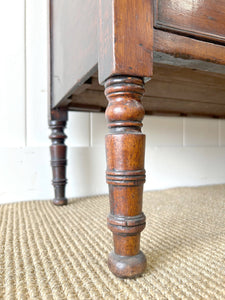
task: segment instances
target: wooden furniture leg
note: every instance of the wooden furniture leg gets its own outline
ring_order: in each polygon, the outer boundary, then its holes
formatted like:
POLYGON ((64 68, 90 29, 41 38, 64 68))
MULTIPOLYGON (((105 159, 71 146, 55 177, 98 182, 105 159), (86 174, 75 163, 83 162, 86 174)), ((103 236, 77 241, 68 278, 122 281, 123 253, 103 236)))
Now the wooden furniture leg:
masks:
POLYGON ((99 0, 99 40, 98 73, 100 84, 105 84, 105 94, 109 102, 106 111, 106 118, 108 123, 109 133, 106 138, 107 171, 106 175, 109 186, 110 200, 110 213, 108 219, 108 227, 113 232, 114 250, 109 256, 108 265, 111 271, 118 277, 131 278, 142 274, 146 266, 146 258, 140 250, 140 234, 145 226, 145 216, 142 212, 142 203, 143 185, 145 181, 144 159, 145 137, 141 131, 144 110, 141 101, 144 91, 144 82, 151 78, 153 62, 153 34, 152 1, 146 0, 141 1, 131 0, 99 0))
POLYGON ((109 186, 110 200, 110 213, 108 217, 108 227, 113 232, 114 244, 114 251, 109 256, 108 264, 111 271, 119 277, 134 277, 141 274, 144 270, 146 266, 146 259, 144 255, 140 250, 140 234, 145 226, 145 216, 142 211, 142 201, 143 185, 145 181, 144 159, 145 143, 145 135, 141 133, 142 121, 144 114, 144 109, 141 103, 141 99, 144 92, 143 81, 141 78, 122 76, 116 76, 108 79, 105 84, 105 94, 109 102, 106 112, 106 118, 108 123, 109 133, 106 137, 107 170, 106 175, 109 186))
POLYGON ((58 206, 65 205, 67 204, 67 199, 65 196, 65 187, 67 182, 66 175, 66 169, 67 161, 66 156, 67 152, 67 148, 64 142, 67 136, 65 135, 64 130, 68 118, 68 114, 66 110, 56 110, 51 110, 51 118, 49 121, 49 127, 51 128, 52 132, 49 138, 51 139, 52 145, 50 146, 51 162, 53 177, 52 183, 54 187, 55 197, 53 200, 53 203, 58 206))

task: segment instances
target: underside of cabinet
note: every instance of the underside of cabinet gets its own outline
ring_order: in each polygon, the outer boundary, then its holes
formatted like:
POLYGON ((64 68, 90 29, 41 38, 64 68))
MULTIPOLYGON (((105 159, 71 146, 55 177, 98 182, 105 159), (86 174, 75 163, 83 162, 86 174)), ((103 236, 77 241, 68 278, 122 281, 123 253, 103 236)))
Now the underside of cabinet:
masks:
MULTIPOLYGON (((210 0, 204 0, 204 6, 200 5, 202 1, 193 2, 188 0, 182 1, 182 6, 178 0, 170 1, 159 0, 145 3, 149 13, 147 17, 143 14, 142 18, 154 18, 154 28, 148 32, 145 20, 140 28, 134 26, 133 18, 124 20, 124 15, 120 16, 118 8, 118 22, 113 25, 117 26, 123 20, 118 36, 112 37, 112 27, 106 29, 104 24, 105 35, 100 47, 101 65, 98 58, 98 50, 99 44, 97 30, 99 19, 98 0, 80 0, 74 1, 50 0, 50 20, 51 88, 51 108, 63 107, 72 111, 104 111, 108 102, 104 95, 104 87, 99 85, 99 78, 102 72, 105 81, 109 75, 146 76, 142 66, 153 65, 153 75, 147 75, 152 76, 150 81, 146 82, 143 102, 146 114, 200 116, 225 118, 225 66, 224 27, 224 2, 220 0, 212 6, 210 0), (124 32, 132 32, 131 37, 137 30, 136 39, 130 39, 124 46, 124 32), (195 18, 190 11, 186 11, 188 7, 195 7, 195 18), (112 52, 109 66, 105 55, 112 52), (113 64, 115 59, 115 53, 117 53, 116 68, 113 64), (154 3, 154 9, 147 4, 154 3), (153 61, 150 52, 155 54, 153 61), (179 16, 174 12, 180 11, 179 16), (141 74, 137 69, 141 68, 141 74), (118 57, 123 53, 122 58, 118 57), (139 34, 143 30, 143 35, 139 34)), ((101 2, 106 6, 103 21, 112 18, 107 7, 114 3, 109 0, 101 2)))
MULTIPOLYGON (((151 81, 147 82, 145 86, 145 94, 142 102, 145 108, 146 114, 172 115, 195 116, 200 116, 224 118, 225 114, 225 74, 212 73, 198 70, 193 67, 192 69, 183 67, 171 66, 158 63, 154 65, 154 75, 151 81)), ((81 88, 76 90, 72 96, 68 100, 67 105, 69 106, 69 110, 84 111, 104 111, 107 105, 107 101, 104 95, 104 87, 98 84, 98 74, 96 73, 86 81, 81 88)))

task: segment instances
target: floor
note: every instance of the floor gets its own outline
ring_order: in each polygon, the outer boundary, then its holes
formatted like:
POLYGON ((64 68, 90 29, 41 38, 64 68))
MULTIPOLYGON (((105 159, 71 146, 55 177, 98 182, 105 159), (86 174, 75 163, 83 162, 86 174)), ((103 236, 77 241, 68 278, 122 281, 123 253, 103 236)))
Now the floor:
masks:
POLYGON ((141 249, 147 255, 148 267, 142 277, 131 280, 124 280, 116 278, 109 271, 107 267, 107 255, 112 249, 112 236, 106 225, 106 218, 109 211, 108 196, 98 196, 87 198, 70 199, 68 207, 54 207, 50 201, 32 201, 1 205, 0 210, 0 299, 123 299, 225 299, 225 185, 215 185, 202 187, 169 189, 163 191, 145 192, 144 197, 144 211, 147 218, 147 225, 142 234, 141 249))

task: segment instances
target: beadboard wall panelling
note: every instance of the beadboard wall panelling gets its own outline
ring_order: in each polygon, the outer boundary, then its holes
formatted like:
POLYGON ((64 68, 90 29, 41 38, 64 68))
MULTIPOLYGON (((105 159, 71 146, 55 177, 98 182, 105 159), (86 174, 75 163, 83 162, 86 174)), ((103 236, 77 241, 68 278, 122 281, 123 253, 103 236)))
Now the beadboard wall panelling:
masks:
POLYGON ((219 140, 219 124, 218 119, 196 118, 184 118, 184 145, 187 146, 218 146, 219 140))
MULTIPOLYGON (((225 147, 170 147, 147 147, 145 159, 146 161, 146 177, 145 190, 152 190, 183 186, 195 186, 209 184, 220 184, 225 182, 225 147)), ((30 147, 28 148, 0 148, 0 158, 5 157, 5 159, 1 159, 1 166, 5 171, 1 177, 0 198, 0 203, 5 203, 28 200, 51 199, 53 196, 53 190, 51 184, 51 170, 49 166, 49 149, 46 147, 30 147)), ((68 178, 67 193, 68 197, 82 197, 88 195, 104 194, 108 193, 108 187, 105 181, 105 151, 104 147, 98 146, 96 147, 70 147, 68 150, 68 159, 69 163, 67 171, 68 178)))
POLYGON ((89 147, 90 143, 90 113, 82 112, 83 113, 77 112, 69 112, 69 118, 65 132, 68 137, 65 142, 69 147, 89 147))
POLYGON ((199 146, 197 147, 147 147, 146 156, 146 179, 145 190, 152 190, 183 186, 193 186, 213 184, 221 184, 225 182, 225 147, 211 147, 199 146))
POLYGON ((20 147, 25 145, 25 0, 8 0, 6 1, 0 1, 0 34, 1 38, 0 57, 0 113, 1 111, 0 126, 1 132, 0 147, 11 147, 16 146, 20 147))
MULTIPOLYGON (((81 147, 77 148, 70 148, 68 152, 68 158, 69 162, 68 167, 68 182, 67 193, 68 197, 77 197, 81 196, 90 195, 104 194, 108 193, 108 185, 106 184, 105 173, 106 168, 105 151, 105 147, 92 147, 84 148, 81 147)), ((53 191, 51 191, 51 195, 53 196, 53 191)))
POLYGON ((105 140, 105 136, 108 132, 107 124, 106 122, 105 115, 101 113, 91 113, 91 146, 102 146, 104 147, 105 140))
POLYGON ((48 133, 48 115, 47 111, 48 95, 48 8, 47 10, 48 1, 44 0, 26 0, 26 96, 27 94, 26 110, 27 128, 26 126, 27 136, 27 146, 32 147, 49 146, 48 133))
MULTIPOLYGON (((4 176, 1 176, 0 197, 0 203, 6 203, 29 200, 51 199, 53 196, 53 189, 51 185, 51 173, 49 151, 48 147, 27 147, 25 148, 0 148, 1 168, 5 170, 4 176), (1 158, 5 156, 5 160, 1 158)), ((70 147, 68 150, 68 159, 69 163, 67 171, 68 179, 67 193, 68 197, 78 197, 88 195, 105 194, 109 190, 105 182, 105 169, 104 148, 76 147, 70 147)))
POLYGON ((4 177, 3 174, 0 178, 1 182, 0 189, 0 203, 7 203, 27 200, 46 199, 50 197, 50 188, 51 184, 49 185, 51 178, 51 171, 49 167, 49 149, 46 147, 35 148, 27 147, 21 148, 0 148, 1 167, 4 171, 4 177))
POLYGON ((219 127, 218 125, 219 129, 219 145, 221 146, 225 146, 225 120, 219 120, 219 127))
POLYGON ((182 146, 183 144, 183 118, 171 117, 161 117, 151 116, 147 116, 144 118, 143 127, 143 131, 146 135, 146 145, 149 146, 182 146))

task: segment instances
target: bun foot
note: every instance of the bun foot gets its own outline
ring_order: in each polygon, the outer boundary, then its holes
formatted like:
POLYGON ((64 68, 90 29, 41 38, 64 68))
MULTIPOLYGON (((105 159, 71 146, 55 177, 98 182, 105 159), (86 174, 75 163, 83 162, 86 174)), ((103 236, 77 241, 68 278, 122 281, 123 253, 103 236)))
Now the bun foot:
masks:
POLYGON ((62 198, 60 199, 53 199, 53 204, 57 206, 61 206, 69 204, 68 203, 68 202, 67 198, 62 198))
POLYGON ((114 275, 121 278, 133 278, 139 276, 143 273, 145 269, 147 264, 146 262, 146 258, 142 251, 140 251, 137 255, 133 256, 122 256, 118 255, 113 252, 109 253, 108 264, 109 268, 114 275))

